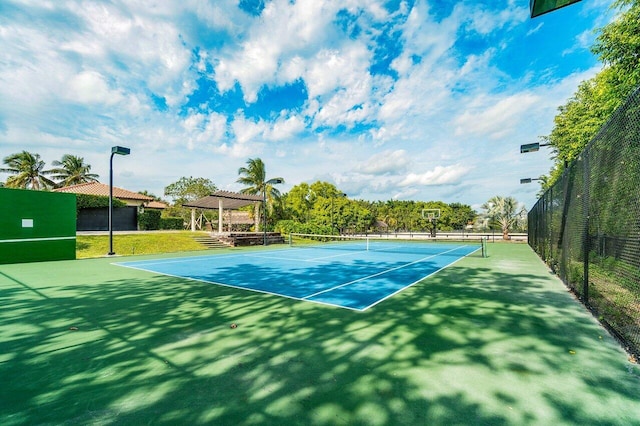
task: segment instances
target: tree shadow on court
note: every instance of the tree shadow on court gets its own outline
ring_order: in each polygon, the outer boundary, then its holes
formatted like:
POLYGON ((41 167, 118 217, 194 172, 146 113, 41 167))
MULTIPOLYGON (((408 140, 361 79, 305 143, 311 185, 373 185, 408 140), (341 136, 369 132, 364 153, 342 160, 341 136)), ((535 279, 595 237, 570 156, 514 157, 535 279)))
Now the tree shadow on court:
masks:
MULTIPOLYGON (((0 393, 2 424, 248 424, 466 424, 581 423, 629 424, 640 411, 637 400, 640 380, 629 373, 606 335, 568 295, 541 274, 483 268, 476 258, 471 265, 455 265, 366 311, 359 312, 194 281, 119 268, 98 260, 47 264, 41 276, 20 268, 0 268, 2 314, 0 318, 0 371, 4 384, 0 393), (625 411, 606 409, 611 404, 626 406, 625 411)), ((281 272, 268 267, 252 268, 251 275, 265 282, 282 280, 281 272)), ((347 274, 341 267, 324 266, 308 273, 318 278, 323 274, 347 274)), ((247 277, 246 264, 226 269, 228 276, 247 277)))

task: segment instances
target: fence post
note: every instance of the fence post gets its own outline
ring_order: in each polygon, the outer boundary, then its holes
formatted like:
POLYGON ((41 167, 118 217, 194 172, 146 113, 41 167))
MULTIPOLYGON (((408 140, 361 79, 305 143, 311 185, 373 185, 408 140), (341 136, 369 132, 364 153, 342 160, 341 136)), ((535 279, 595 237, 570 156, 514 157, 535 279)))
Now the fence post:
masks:
POLYGON ((589 226, 590 204, 590 181, 589 158, 588 160, 589 152, 587 148, 583 154, 584 159, 583 162, 583 172, 584 196, 583 200, 584 206, 583 250, 583 300, 585 305, 589 306, 589 257, 590 247, 589 226))

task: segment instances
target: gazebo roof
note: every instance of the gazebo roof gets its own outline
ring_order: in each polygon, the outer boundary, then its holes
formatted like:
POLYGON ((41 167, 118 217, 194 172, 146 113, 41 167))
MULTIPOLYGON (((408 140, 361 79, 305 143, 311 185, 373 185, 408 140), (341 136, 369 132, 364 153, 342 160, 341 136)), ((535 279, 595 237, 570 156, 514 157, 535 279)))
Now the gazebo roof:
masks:
POLYGON ((236 209, 262 201, 262 196, 258 195, 243 194, 226 191, 218 191, 210 195, 184 204, 183 207, 190 207, 208 209, 219 209, 219 201, 222 200, 222 205, 224 209, 236 209))

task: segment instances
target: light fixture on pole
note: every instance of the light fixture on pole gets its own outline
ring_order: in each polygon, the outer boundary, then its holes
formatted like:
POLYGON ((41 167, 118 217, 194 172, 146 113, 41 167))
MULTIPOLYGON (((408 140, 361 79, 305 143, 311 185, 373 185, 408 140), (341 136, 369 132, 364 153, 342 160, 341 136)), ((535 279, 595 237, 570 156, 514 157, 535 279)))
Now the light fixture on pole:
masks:
POLYGON ((527 184, 532 182, 533 181, 537 181, 542 179, 538 178, 523 178, 521 179, 520 180, 520 184, 527 184))
POLYGON ((530 17, 534 18, 547 13, 552 12, 563 7, 565 7, 578 2, 582 0, 530 0, 530 17))
POLYGON ((549 146, 550 144, 531 143, 529 144, 524 144, 520 146, 520 153, 524 153, 535 152, 539 151, 539 148, 545 146, 549 146))
POLYGON ((276 184, 280 184, 284 182, 282 179, 277 178, 271 180, 266 183, 265 184, 263 191, 263 244, 264 246, 268 245, 267 242, 267 220, 266 199, 266 187, 267 183, 271 185, 276 184))
POLYGON ((122 155, 130 155, 130 149, 125 147, 118 146, 114 146, 111 150, 110 163, 110 171, 109 194, 109 211, 108 222, 109 232, 109 250, 108 255, 115 255, 113 248, 113 158, 115 154, 122 155))

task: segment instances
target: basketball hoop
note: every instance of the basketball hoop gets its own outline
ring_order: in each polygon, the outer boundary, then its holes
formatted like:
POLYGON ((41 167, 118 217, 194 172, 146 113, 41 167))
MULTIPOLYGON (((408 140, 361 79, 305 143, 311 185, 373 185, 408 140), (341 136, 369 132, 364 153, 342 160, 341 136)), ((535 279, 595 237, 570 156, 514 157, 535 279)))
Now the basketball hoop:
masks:
POLYGON ((440 209, 423 209, 422 212, 422 217, 425 219, 429 220, 433 225, 433 226, 430 233, 432 238, 436 238, 437 234, 437 221, 440 217, 440 209))

